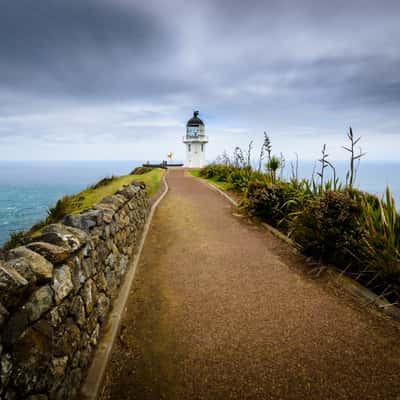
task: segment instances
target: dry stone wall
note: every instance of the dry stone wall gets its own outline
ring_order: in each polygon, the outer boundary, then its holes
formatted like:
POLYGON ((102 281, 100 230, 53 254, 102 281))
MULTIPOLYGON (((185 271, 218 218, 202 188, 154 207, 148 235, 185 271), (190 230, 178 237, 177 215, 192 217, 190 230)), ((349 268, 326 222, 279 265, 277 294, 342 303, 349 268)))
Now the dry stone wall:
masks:
POLYGON ((78 215, 69 215, 60 223, 47 226, 21 246, 8 252, 5 261, 0 261, 0 399, 18 399, 43 400, 49 399, 66 400, 74 398, 90 361, 92 353, 98 342, 102 325, 107 318, 113 299, 116 295, 129 263, 138 247, 149 209, 149 201, 143 184, 135 182, 122 188, 114 195, 106 198, 90 209, 78 215))

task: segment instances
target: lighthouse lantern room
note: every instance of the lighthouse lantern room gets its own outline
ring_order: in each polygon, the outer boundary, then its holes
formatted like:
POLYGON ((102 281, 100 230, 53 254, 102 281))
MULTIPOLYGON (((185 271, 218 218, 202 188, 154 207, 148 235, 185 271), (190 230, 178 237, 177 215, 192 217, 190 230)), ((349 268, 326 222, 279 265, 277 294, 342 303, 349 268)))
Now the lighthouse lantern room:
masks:
POLYGON ((202 168, 205 164, 205 155, 206 145, 208 142, 208 138, 205 134, 205 129, 203 121, 198 117, 199 113, 198 111, 194 111, 193 117, 187 122, 186 129, 186 134, 183 138, 183 142, 186 147, 186 156, 185 167, 194 168, 202 168))

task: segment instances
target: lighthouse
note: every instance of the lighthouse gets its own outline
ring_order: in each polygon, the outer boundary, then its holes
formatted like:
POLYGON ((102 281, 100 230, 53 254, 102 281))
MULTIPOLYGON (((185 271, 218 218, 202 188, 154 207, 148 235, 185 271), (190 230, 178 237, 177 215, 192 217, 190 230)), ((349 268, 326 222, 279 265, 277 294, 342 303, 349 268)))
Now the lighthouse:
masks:
POLYGON ((186 156, 185 167, 194 168, 202 168, 205 164, 205 155, 206 145, 208 142, 208 138, 205 134, 205 127, 203 122, 198 116, 200 111, 194 111, 193 116, 186 124, 186 134, 183 138, 183 142, 186 147, 186 156))

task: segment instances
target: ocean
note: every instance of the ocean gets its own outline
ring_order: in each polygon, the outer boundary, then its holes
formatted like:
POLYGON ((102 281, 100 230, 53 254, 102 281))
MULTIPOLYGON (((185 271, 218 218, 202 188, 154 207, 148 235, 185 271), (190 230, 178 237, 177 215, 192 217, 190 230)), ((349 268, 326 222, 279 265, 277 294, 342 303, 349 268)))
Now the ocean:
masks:
MULTIPOLYGON (((46 216, 48 207, 54 205, 58 198, 66 194, 73 194, 96 182, 105 176, 128 174, 135 167, 142 164, 142 161, 0 161, 0 246, 8 237, 11 232, 29 228, 34 223, 46 216)), ((400 205, 400 162, 394 161, 387 162, 362 160, 357 177, 356 184, 359 188, 374 194, 382 195, 387 185, 389 185, 398 205, 400 205)), ((298 176, 310 178, 313 172, 315 163, 310 161, 303 161, 299 163, 298 176)), ((340 161, 334 163, 339 177, 344 180, 346 175, 347 163, 340 161)), ((282 175, 287 178, 291 173, 290 162, 288 161, 282 175)), ((317 162, 315 168, 316 172, 319 166, 317 162)))
POLYGON ((106 176, 127 174, 136 166, 141 165, 144 161, 0 161, 0 245, 6 241, 10 233, 28 228, 47 215, 48 207, 54 205, 58 198, 66 194, 73 194, 96 182, 106 176))

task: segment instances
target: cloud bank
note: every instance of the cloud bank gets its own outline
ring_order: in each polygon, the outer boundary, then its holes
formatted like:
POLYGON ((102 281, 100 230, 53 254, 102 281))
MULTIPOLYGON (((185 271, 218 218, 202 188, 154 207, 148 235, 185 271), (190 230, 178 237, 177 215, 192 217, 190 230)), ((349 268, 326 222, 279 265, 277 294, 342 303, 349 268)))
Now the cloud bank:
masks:
POLYGON ((159 159, 172 150, 177 158, 183 158, 182 138, 185 123, 195 108, 201 111, 210 140, 208 156, 210 160, 225 149, 229 151, 237 145, 245 146, 251 138, 260 144, 264 130, 271 135, 275 152, 282 152, 290 159, 296 151, 303 158, 314 159, 325 142, 334 158, 345 157, 340 150, 349 124, 363 139, 363 148, 371 159, 398 159, 396 148, 400 143, 400 23, 400 2, 388 0, 384 2, 363 0, 318 2, 305 0, 291 1, 185 1, 71 0, 11 1, 1 0, 0 29, 0 159, 159 159))

